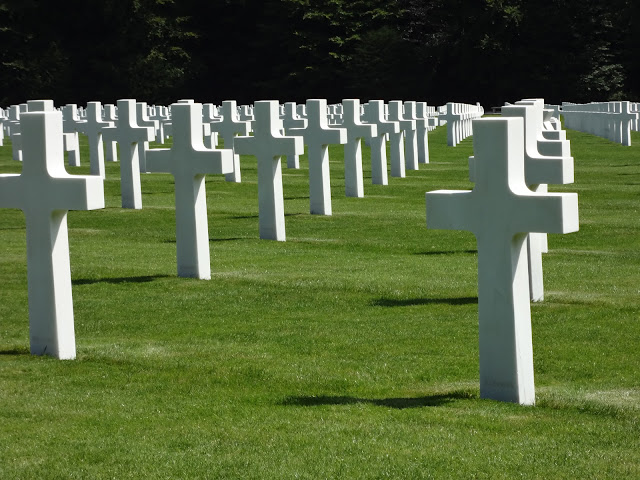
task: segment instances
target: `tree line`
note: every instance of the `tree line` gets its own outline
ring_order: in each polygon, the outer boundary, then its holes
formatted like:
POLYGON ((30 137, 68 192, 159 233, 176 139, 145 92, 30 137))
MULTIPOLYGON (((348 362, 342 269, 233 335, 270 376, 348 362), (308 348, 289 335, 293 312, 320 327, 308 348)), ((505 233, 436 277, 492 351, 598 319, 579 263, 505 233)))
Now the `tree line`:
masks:
POLYGON ((37 98, 52 98, 58 104, 98 101, 113 103, 117 98, 134 98, 152 103, 168 104, 182 97, 217 103, 230 98, 245 104, 261 98, 301 102, 309 98, 326 98, 333 103, 343 98, 425 100, 433 106, 447 101, 480 102, 486 107, 526 97, 543 97, 551 103, 638 99, 640 95, 640 56, 636 47, 640 4, 634 0, 137 0, 67 0, 60 2, 33 0, 0 0, 0 105, 5 106, 37 98))

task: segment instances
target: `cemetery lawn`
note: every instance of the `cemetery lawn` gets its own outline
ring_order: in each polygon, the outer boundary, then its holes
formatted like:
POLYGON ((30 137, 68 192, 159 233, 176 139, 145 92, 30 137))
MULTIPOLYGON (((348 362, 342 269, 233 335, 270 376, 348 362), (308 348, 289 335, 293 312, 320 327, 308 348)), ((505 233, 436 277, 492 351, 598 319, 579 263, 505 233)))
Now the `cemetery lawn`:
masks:
MULTIPOLYGON (((107 163, 106 210, 68 214, 77 352, 75 362, 29 355, 25 228, 23 212, 0 208, 0 479, 202 478, 275 479, 302 478, 540 478, 640 478, 640 134, 633 132, 631 148, 569 130, 576 172, 574 185, 549 187, 551 191, 579 192, 580 232, 549 236, 550 252, 543 257, 546 301, 531 306, 537 406, 527 407, 479 399, 476 242, 471 233, 426 230, 424 193, 436 189, 469 189, 467 158, 472 152, 472 138, 448 149, 445 127, 430 133, 431 163, 383 186, 372 186, 365 147, 365 199, 344 198, 342 147, 331 147, 333 217, 309 216, 307 156, 301 158, 301 170, 283 169, 287 242, 259 241, 255 158, 242 157, 242 184, 226 183, 222 176, 207 176, 212 280, 201 281, 176 277, 173 177, 163 174, 142 175, 143 211, 120 209, 119 164, 107 163)), ((0 173, 19 173, 7 139, 0 149, 0 173)), ((88 148, 84 138, 81 167, 67 168, 72 173, 88 174, 88 148)))

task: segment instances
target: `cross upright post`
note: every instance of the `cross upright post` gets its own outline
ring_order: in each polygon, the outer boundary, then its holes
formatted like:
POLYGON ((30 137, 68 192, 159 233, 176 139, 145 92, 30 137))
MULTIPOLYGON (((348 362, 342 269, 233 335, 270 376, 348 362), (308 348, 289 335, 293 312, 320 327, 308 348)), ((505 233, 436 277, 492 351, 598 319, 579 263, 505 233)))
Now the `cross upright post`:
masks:
POLYGON ((218 122, 211 122, 211 128, 212 132, 218 132, 223 139, 225 148, 234 150, 233 161, 233 171, 225 176, 226 181, 240 183, 241 179, 240 162, 239 155, 234 148, 234 138, 236 135, 245 136, 249 136, 250 126, 250 121, 242 121, 238 119, 237 101, 223 101, 221 106, 222 120, 218 122))
POLYGON ((365 108, 365 112, 362 118, 369 124, 376 125, 378 135, 371 138, 372 183, 379 185, 388 185, 387 168, 386 145, 386 135, 389 134, 390 144, 390 156, 392 176, 399 177, 404 177, 404 158, 403 135, 401 131, 399 122, 385 120, 384 101, 380 100, 370 100, 365 108))
POLYGON ((220 150, 206 149, 203 142, 202 131, 202 103, 174 103, 172 107, 172 117, 174 121, 173 134, 173 146, 169 149, 152 149, 147 152, 146 164, 148 172, 170 173, 174 176, 175 182, 177 267, 178 276, 205 279, 211 278, 205 180, 205 174, 224 174, 231 171, 232 159, 232 151, 228 149, 220 150))
POLYGON ((239 154, 253 155, 257 157, 258 178, 259 222, 260 238, 281 241, 286 241, 281 163, 281 156, 298 155, 304 153, 304 143, 302 138, 297 136, 291 137, 282 136, 279 131, 280 126, 279 117, 279 101, 257 101, 254 105, 255 122, 254 127, 254 136, 244 136, 232 138, 235 152, 239 154))
POLYGON ((88 138, 90 154, 90 174, 105 178, 104 152, 103 141, 103 129, 109 127, 113 127, 114 123, 102 120, 102 111, 100 102, 88 102, 87 107, 87 114, 86 121, 79 124, 80 131, 85 134, 88 138))
POLYGON ((372 138, 378 136, 377 125, 365 124, 360 121, 360 101, 357 99, 345 99, 342 101, 343 113, 343 122, 339 127, 347 129, 347 140, 344 151, 345 171, 345 192, 347 197, 364 197, 362 157, 362 151, 361 140, 364 138, 372 138))
POLYGON ((26 219, 27 263, 30 345, 31 353, 37 355, 50 355, 60 359, 72 359, 76 357, 67 221, 67 210, 90 210, 104 208, 104 194, 102 177, 70 175, 64 169, 62 114, 53 109, 53 102, 30 102, 31 112, 21 114, 22 132, 24 139, 24 160, 21 174, 0 174, 0 207, 22 209, 26 219))
POLYGON ((434 191, 426 194, 427 228, 466 230, 473 232, 478 242, 478 291, 480 374, 480 397, 525 404, 535 404, 535 396, 530 307, 528 293, 527 256, 524 242, 528 232, 568 233, 578 231, 578 202, 576 193, 536 193, 529 190, 525 185, 523 118, 492 118, 474 121, 475 185, 473 191, 434 191))
POLYGON ((142 209, 142 201, 140 173, 137 151, 141 142, 153 140, 153 127, 139 127, 136 120, 136 101, 132 99, 121 99, 117 101, 118 111, 118 119, 116 126, 103 128, 103 136, 106 141, 117 141, 120 147, 122 208, 142 209))
POLYGON ((307 121, 306 128, 292 128, 290 131, 292 135, 302 135, 308 150, 309 172, 310 206, 310 214, 332 215, 328 144, 346 144, 346 130, 341 128, 329 128, 327 114, 327 101, 323 99, 310 99, 306 101, 307 121))
POLYGON ((412 170, 418 170, 418 155, 416 129, 416 121, 413 119, 407 119, 403 111, 403 101, 389 101, 389 113, 388 118, 392 121, 398 121, 401 129, 404 133, 405 142, 405 164, 407 169, 412 170))

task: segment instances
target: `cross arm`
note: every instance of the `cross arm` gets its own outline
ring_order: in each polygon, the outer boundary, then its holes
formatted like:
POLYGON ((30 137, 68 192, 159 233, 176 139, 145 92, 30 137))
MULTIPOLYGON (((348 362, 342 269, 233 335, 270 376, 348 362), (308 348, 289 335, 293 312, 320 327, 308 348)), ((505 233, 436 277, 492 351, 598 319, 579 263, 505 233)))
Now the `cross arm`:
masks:
POLYGON ((540 233, 571 233, 579 230, 578 197, 576 193, 546 193, 542 194, 519 195, 514 198, 513 215, 509 215, 512 220, 511 229, 514 234, 531 232, 540 233))
POLYGON ((216 150, 194 150, 191 156, 190 164, 193 172, 197 174, 225 174, 233 172, 233 150, 229 148, 216 150))
POLYGON ((390 133, 400 133, 400 123, 395 121, 384 121, 377 124, 378 135, 390 133))
POLYGON ((172 173, 172 154, 171 149, 167 148, 155 149, 156 148, 147 150, 146 155, 146 169, 148 172, 159 173, 172 173))
POLYGON ((233 148, 236 154, 249 155, 254 155, 254 145, 256 141, 256 138, 251 136, 237 136, 233 138, 233 148))
POLYGON ((415 130, 416 128, 416 121, 414 120, 400 120, 399 123, 400 123, 400 127, 405 130, 415 130))
POLYGON ((285 155, 288 157, 304 154, 304 139, 299 136, 291 136, 287 137, 283 137, 277 138, 278 142, 278 148, 281 152, 280 155, 285 155))
POLYGON ((51 179, 55 182, 57 180, 59 181, 53 186, 50 198, 54 199, 51 206, 52 210, 90 210, 101 209, 105 207, 104 192, 104 184, 102 178, 95 176, 83 176, 69 175, 58 179, 51 179))
MULTIPOLYGON (((574 179, 573 157, 550 157, 546 158, 539 158, 533 159, 527 158, 525 161, 525 181, 527 185, 552 184, 566 184, 573 183, 574 179)), ((471 156, 469 159, 469 181, 476 183, 476 169, 477 169, 475 157, 471 156)))
POLYGON ((475 227, 474 222, 476 218, 472 191, 446 190, 439 190, 426 193, 427 228, 438 229, 475 231, 475 227))
POLYGON ((0 207, 5 208, 13 208, 22 209, 24 205, 23 196, 24 198, 24 186, 20 174, 2 174, 0 177, 0 207))
POLYGON ((352 130, 354 134, 353 137, 356 138, 363 138, 374 137, 378 136, 377 125, 373 124, 361 124, 352 130))
POLYGON ((525 158, 525 181, 527 185, 550 184, 569 184, 574 182, 574 167, 573 157, 540 157, 538 158, 525 158))

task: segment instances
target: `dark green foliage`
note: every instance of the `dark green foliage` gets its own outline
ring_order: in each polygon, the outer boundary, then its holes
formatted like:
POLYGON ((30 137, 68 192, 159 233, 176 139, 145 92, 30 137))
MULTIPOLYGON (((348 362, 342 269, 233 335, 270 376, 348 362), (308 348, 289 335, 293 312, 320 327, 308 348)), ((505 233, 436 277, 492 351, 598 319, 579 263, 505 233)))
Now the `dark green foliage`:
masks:
POLYGON ((168 104, 182 97, 217 103, 230 98, 245 104, 261 98, 301 102, 309 98, 325 98, 334 103, 344 98, 426 100, 435 105, 455 100, 492 106, 526 97, 542 97, 551 102, 571 101, 580 102, 640 98, 640 72, 636 30, 640 19, 638 2, 630 0, 223 0, 69 0, 61 3, 30 0, 0 0, 0 106, 38 98, 52 98, 59 104, 98 100, 111 103, 121 97, 168 104))

